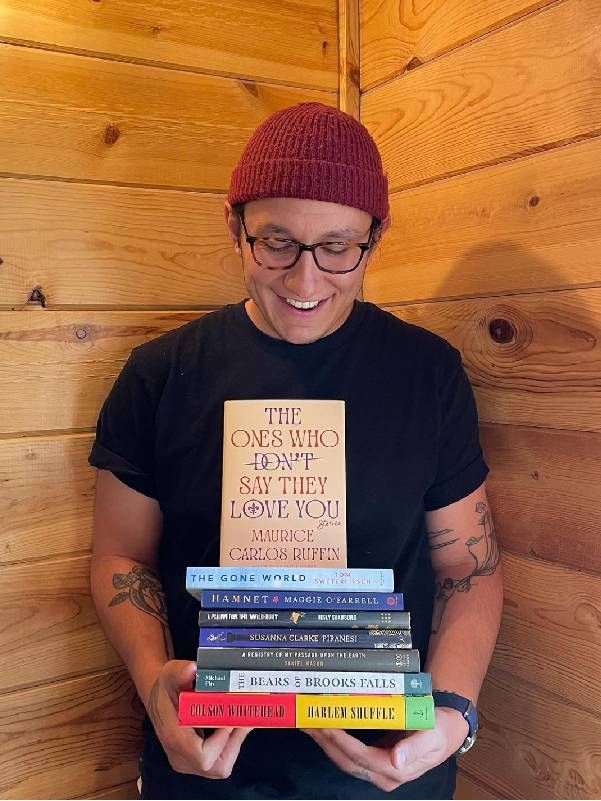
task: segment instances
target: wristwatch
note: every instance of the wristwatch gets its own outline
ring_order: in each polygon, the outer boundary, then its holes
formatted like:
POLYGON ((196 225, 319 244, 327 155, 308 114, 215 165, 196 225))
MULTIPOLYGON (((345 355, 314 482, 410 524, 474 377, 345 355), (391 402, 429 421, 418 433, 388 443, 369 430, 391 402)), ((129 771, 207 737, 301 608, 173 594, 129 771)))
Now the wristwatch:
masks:
POLYGON ((435 707, 444 707, 454 709, 460 712, 468 724, 468 735, 460 748, 454 754, 454 756, 459 756, 467 752, 475 744, 478 727, 478 716, 476 708, 469 699, 450 691, 440 690, 433 690, 434 703, 435 707))

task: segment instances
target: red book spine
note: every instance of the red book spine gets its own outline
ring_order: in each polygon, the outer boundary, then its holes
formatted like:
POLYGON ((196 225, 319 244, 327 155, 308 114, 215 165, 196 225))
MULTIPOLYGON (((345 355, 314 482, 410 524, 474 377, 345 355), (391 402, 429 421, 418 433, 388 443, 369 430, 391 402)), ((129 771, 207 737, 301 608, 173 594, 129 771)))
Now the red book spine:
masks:
POLYGON ((229 726, 244 727, 262 726, 295 728, 296 722, 296 709, 295 694, 287 693, 270 695, 246 693, 204 692, 185 691, 180 693, 178 717, 180 725, 200 727, 225 727, 229 726))

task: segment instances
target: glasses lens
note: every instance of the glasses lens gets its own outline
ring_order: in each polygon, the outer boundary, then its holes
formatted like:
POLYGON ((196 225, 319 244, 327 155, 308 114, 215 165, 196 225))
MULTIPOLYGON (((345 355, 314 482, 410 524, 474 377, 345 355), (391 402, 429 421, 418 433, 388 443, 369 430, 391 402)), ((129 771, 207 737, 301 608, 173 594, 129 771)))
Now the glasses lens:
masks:
POLYGON ((362 249, 355 245, 348 245, 345 243, 330 243, 327 245, 323 245, 316 248, 316 258, 320 267, 331 272, 343 272, 354 269, 359 262, 362 256, 362 249))
POLYGON ((298 255, 298 248, 297 244, 291 241, 274 239, 266 238, 268 239, 257 239, 254 246, 255 256, 260 263, 267 267, 283 269, 291 265, 296 259, 298 255))

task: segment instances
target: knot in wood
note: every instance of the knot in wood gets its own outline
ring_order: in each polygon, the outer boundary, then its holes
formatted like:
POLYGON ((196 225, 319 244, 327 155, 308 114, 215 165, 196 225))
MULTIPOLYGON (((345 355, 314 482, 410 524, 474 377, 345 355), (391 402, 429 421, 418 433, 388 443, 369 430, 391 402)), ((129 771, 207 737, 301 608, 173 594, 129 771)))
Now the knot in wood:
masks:
POLYGON ((531 207, 536 207, 540 202, 540 197, 536 195, 534 195, 530 197, 528 201, 528 205, 531 207))
POLYGON ((415 56, 408 60, 410 61, 406 64, 405 71, 410 71, 422 65, 423 63, 419 57, 415 56))
POLYGON ((111 123, 107 126, 105 130, 104 137, 105 144, 110 146, 116 143, 119 138, 121 134, 120 130, 117 125, 111 123))
POLYGON ((240 82, 244 88, 251 94, 255 97, 259 97, 259 91, 255 82, 248 80, 243 80, 240 82))
POLYGON ((516 332, 514 325, 509 320, 502 318, 495 318, 489 322, 489 331, 493 340, 498 343, 502 344, 515 340, 516 332))
POLYGON ((77 338, 80 340, 86 339, 88 335, 88 331, 87 329, 82 327, 78 327, 75 332, 77 338))

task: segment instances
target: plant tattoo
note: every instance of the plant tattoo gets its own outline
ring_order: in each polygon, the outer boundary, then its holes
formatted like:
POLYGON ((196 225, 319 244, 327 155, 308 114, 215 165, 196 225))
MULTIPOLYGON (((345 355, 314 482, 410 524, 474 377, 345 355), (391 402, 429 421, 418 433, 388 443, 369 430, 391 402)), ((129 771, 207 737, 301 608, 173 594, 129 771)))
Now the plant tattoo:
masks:
POLYGON ((148 568, 140 566, 135 566, 126 574, 117 573, 113 575, 112 582, 114 587, 119 591, 109 603, 109 607, 115 606, 128 600, 139 610, 155 618, 160 623, 167 655, 171 655, 171 648, 169 644, 167 610, 164 594, 159 580, 156 574, 148 568))
MULTIPOLYGON (((447 577, 435 583, 435 590, 432 632, 438 631, 448 602, 455 592, 469 592, 472 587, 472 581, 473 577, 491 575, 495 572, 500 560, 500 555, 492 518, 486 503, 478 501, 475 510, 480 516, 478 523, 482 528, 482 534, 470 536, 465 542, 467 549, 475 564, 473 570, 465 577, 458 579, 447 577)), ((431 549, 437 549, 451 545, 459 541, 460 537, 449 538, 453 532, 452 528, 428 533, 428 544, 431 549)))

